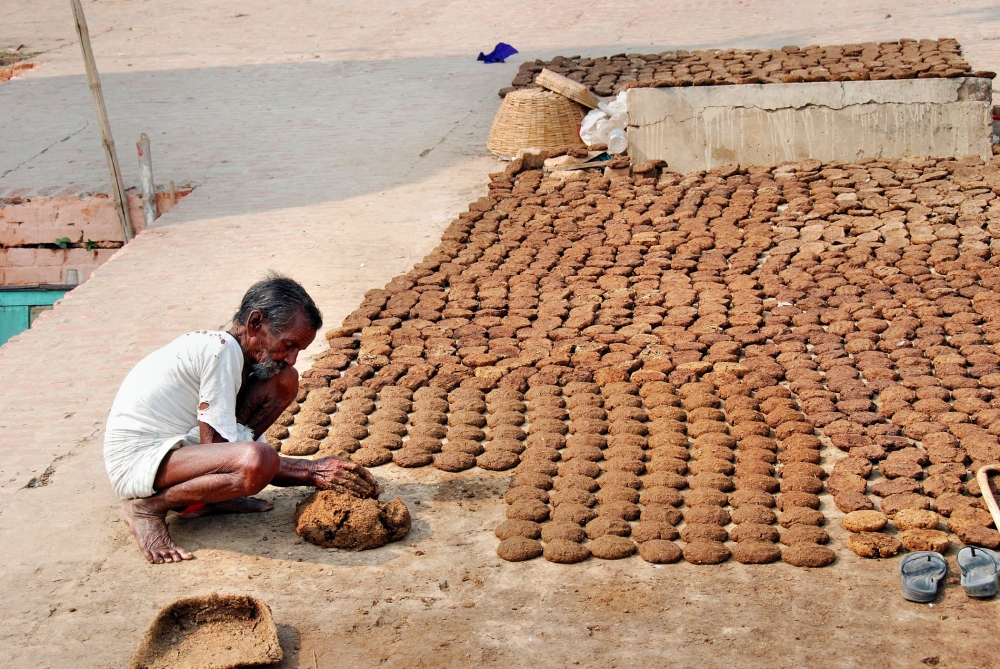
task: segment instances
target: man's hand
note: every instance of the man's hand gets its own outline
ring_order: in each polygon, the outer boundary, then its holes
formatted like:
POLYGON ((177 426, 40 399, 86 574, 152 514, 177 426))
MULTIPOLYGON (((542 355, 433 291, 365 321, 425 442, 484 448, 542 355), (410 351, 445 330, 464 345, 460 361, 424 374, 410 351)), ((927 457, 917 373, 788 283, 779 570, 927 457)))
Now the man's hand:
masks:
POLYGON ((313 481, 316 488, 327 489, 338 487, 361 497, 377 498, 381 492, 380 488, 374 476, 366 469, 352 462, 331 456, 314 461, 313 481))

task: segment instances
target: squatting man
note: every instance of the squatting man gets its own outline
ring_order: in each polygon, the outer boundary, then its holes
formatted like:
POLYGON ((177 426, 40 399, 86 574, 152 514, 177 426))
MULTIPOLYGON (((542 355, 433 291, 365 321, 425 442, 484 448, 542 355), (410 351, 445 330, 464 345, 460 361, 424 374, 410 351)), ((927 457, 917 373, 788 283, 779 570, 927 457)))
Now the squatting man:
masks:
POLYGON ((323 320, 313 300, 296 281, 273 273, 248 289, 228 331, 201 331, 185 334, 139 362, 124 380, 108 418, 103 456, 111 482, 123 504, 121 512, 146 559, 152 563, 177 562, 195 557, 172 541, 164 518, 170 510, 188 517, 207 514, 263 512, 272 509, 272 503, 252 496, 268 485, 334 487, 365 497, 377 497, 379 490, 375 479, 366 469, 333 456, 312 461, 283 457, 262 440, 265 431, 297 396, 298 374, 293 366, 299 353, 312 343, 323 320))

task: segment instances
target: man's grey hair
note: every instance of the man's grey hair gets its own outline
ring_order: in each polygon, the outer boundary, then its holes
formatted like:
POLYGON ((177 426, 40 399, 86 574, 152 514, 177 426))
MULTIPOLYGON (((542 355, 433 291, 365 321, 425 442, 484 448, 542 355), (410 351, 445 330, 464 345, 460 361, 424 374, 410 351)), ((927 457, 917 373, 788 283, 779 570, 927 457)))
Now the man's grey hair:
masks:
POLYGON ((259 310, 275 332, 282 332, 299 312, 303 313, 312 329, 317 330, 323 325, 322 316, 313 300, 299 283, 289 277, 270 271, 265 279, 256 283, 250 287, 242 299, 240 307, 232 319, 235 324, 245 325, 252 311, 259 310))

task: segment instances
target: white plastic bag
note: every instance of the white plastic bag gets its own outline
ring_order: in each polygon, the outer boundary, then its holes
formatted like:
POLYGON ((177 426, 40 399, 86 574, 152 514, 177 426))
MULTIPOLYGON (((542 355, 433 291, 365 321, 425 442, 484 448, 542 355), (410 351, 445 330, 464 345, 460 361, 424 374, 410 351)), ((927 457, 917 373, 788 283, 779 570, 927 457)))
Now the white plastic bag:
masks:
POLYGON ((600 144, 607 144, 610 133, 616 129, 625 130, 627 126, 627 117, 625 103, 625 91, 621 91, 617 97, 601 102, 598 109, 592 110, 588 113, 581 124, 580 135, 585 144, 589 145, 600 144))

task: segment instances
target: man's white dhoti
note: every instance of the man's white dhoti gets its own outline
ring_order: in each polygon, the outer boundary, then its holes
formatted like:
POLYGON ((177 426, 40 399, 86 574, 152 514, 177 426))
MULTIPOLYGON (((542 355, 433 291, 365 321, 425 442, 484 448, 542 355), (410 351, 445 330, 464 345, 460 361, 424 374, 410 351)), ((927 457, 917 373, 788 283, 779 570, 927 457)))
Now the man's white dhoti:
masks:
POLYGON ((199 421, 206 423, 229 442, 253 441, 254 437, 250 429, 237 423, 235 412, 238 393, 242 384, 244 357, 240 344, 227 332, 199 331, 184 335, 140 361, 126 377, 116 397, 107 422, 104 450, 106 468, 116 493, 122 500, 153 496, 155 476, 162 460, 171 450, 200 443, 199 421))

